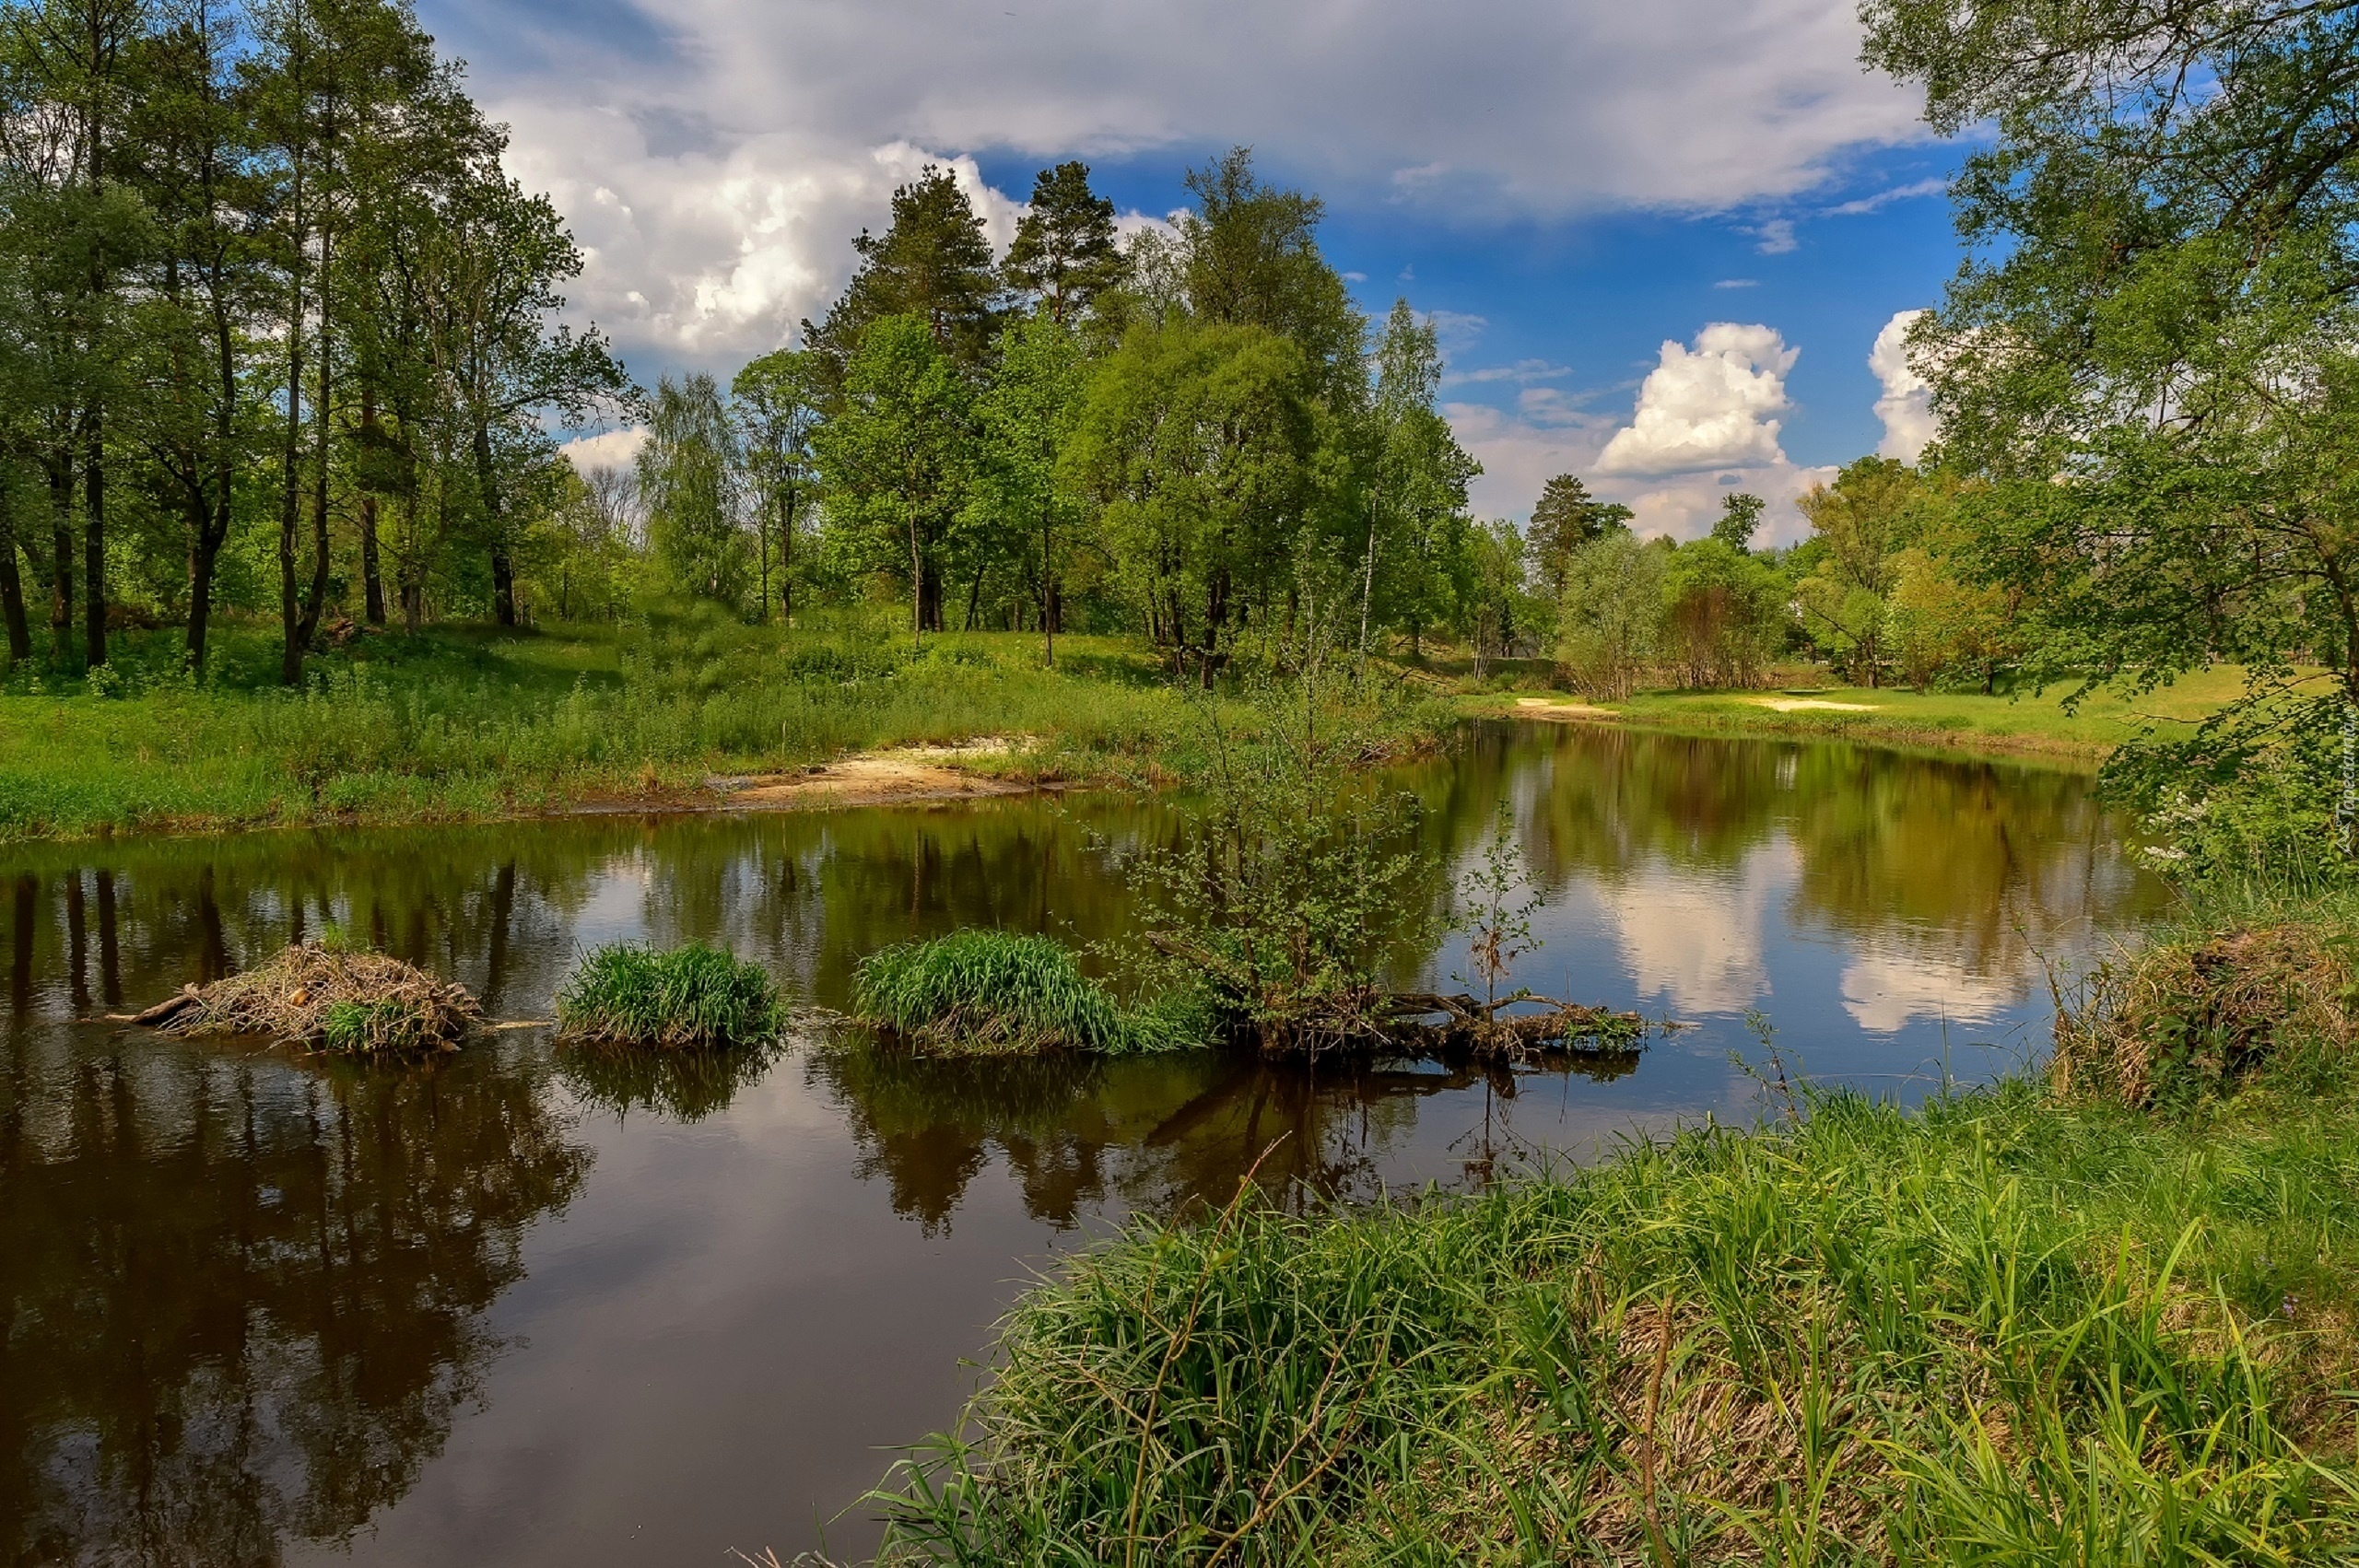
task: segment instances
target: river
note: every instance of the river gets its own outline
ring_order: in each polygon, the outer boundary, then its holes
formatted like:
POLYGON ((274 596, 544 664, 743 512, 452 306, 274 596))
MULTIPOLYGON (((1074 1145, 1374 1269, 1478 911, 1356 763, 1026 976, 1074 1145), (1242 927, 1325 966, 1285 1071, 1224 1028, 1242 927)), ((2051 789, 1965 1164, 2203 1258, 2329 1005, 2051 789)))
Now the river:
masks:
MULTIPOLYGON (((1543 992, 1678 1020, 1634 1065, 1483 1074, 1413 1061, 1277 1067, 1218 1052, 1106 1063, 924 1061, 858 1038, 797 1045, 732 1069, 632 1071, 576 1058, 532 1028, 496 1034, 429 1067, 360 1069, 250 1043, 169 1040, 105 1021, 334 925, 474 988, 494 1019, 541 1018, 575 953, 604 941, 709 939, 765 965, 801 1000, 840 1006, 857 959, 884 943, 978 923, 1116 942, 1133 919, 1123 851, 1178 825, 1173 804, 1091 794, 802 814, 581 818, 485 826, 123 841, 0 851, 0 939, 9 963, 0 1105, 0 1550, 11 1563, 719 1564, 730 1549, 863 1554, 876 1532, 854 1504, 903 1444, 953 1422, 988 1351, 991 1323, 1027 1277, 1133 1214, 1226 1199, 1252 1159, 1284 1202, 1368 1201, 1597 1153, 1685 1118, 1756 1117, 1765 1025, 1790 1071, 1907 1100, 2036 1060, 2047 1044, 2048 963, 2078 962, 2163 903, 2079 773, 1822 743, 1670 737, 1579 727, 1484 729, 1453 755, 1405 769, 1438 899, 1506 810, 1546 900, 1516 979, 1543 992)), ((1396 954, 1401 975, 1440 983, 1466 966, 1462 941, 1396 954)))

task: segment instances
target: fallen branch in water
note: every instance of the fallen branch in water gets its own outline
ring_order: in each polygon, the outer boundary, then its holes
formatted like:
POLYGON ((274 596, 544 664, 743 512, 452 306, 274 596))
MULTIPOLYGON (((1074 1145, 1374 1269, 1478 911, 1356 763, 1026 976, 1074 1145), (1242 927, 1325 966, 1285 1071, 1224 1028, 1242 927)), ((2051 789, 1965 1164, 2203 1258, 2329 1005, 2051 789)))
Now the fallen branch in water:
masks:
POLYGON ((1395 1039, 1433 1048, 1452 1047, 1484 1056, 1520 1056, 1552 1050, 1598 1052, 1635 1051, 1643 1038, 1645 1024, 1639 1013, 1580 1005, 1520 990, 1487 1003, 1465 993, 1395 992, 1386 997, 1387 1035, 1395 1039), (1508 1013, 1510 1007, 1537 1007, 1543 1011, 1508 1013))

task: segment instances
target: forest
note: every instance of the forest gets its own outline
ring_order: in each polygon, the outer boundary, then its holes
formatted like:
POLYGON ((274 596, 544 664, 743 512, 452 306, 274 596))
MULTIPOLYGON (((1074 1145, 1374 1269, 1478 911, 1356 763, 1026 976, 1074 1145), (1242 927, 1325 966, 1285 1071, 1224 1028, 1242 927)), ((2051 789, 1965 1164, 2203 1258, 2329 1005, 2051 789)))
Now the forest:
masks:
POLYGON ((1870 458, 1800 501, 1815 532, 1797 549, 1752 550, 1765 499, 1733 493, 1710 537, 1686 544, 1632 537, 1629 512, 1560 474, 1521 525, 1472 515, 1467 485, 1479 472, 1438 407, 1444 365, 1435 326, 1403 300, 1371 322, 1319 248, 1320 198, 1263 181, 1241 146, 1191 171, 1173 222, 1122 226, 1079 161, 1041 170, 1004 254, 951 171, 934 167, 896 193, 885 231, 851 238, 856 270, 826 316, 728 378, 692 372, 638 386, 595 326, 566 326, 564 289, 584 263, 559 214, 504 171, 504 138, 405 6, 378 0, 314 4, 52 0, 7 8, 0 324, 0 593, 12 673, 123 684, 104 673, 125 631, 175 630, 181 665, 203 677, 217 625, 276 627, 278 682, 299 685, 308 657, 378 629, 469 620, 510 627, 618 620, 662 600, 702 599, 742 619, 792 624, 799 611, 896 604, 909 630, 1033 630, 1051 663, 1059 632, 1140 634, 1173 669, 1210 677, 1238 643, 1323 616, 1360 650, 1555 660, 1583 692, 1754 685, 1780 658, 1828 658, 1851 681, 1991 685, 2015 650, 2009 597, 1962 579, 1956 485, 1870 458), (645 433, 634 462, 569 459, 569 438, 612 427, 645 433))

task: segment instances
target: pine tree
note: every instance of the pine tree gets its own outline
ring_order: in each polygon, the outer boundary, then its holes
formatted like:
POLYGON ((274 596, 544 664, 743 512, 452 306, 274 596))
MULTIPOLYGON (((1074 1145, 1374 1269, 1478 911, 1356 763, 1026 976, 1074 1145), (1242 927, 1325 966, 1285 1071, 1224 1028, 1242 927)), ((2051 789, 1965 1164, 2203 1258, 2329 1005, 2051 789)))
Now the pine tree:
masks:
POLYGON ((938 346, 964 367, 980 363, 995 330, 1001 289, 993 252, 980 216, 948 169, 928 165, 917 181, 898 188, 892 199, 890 225, 880 237, 864 229, 852 242, 862 264, 822 323, 803 322, 804 343, 832 362, 839 380, 873 322, 894 315, 923 318, 938 346))
POLYGON ((1005 277, 1012 289, 1039 296, 1049 318, 1062 327, 1078 318, 1100 292, 1121 282, 1128 269, 1119 244, 1112 201, 1098 196, 1089 188, 1087 165, 1073 160, 1040 171, 1036 180, 1028 213, 1019 223, 1004 263, 1005 277))
POLYGON ((1549 480, 1532 511, 1530 522, 1529 542, 1542 581, 1551 600, 1561 600, 1568 579, 1570 559, 1577 550, 1614 531, 1625 530, 1634 514, 1625 507, 1599 500, 1588 491, 1582 479, 1566 473, 1549 480))

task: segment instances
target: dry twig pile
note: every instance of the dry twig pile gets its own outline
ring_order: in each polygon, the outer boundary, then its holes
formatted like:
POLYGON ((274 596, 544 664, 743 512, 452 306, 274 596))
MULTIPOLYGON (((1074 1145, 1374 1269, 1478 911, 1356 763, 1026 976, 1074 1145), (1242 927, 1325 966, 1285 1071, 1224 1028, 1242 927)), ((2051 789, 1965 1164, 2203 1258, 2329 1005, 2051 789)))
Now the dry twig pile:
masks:
POLYGON ((465 989, 384 954, 307 945, 291 945, 253 969, 227 977, 205 987, 187 986, 180 994, 135 1016, 131 1021, 178 1035, 212 1034, 265 1035, 284 1042, 346 1054, 370 1056, 455 1050, 470 1026, 481 1019, 481 1006, 465 989))

